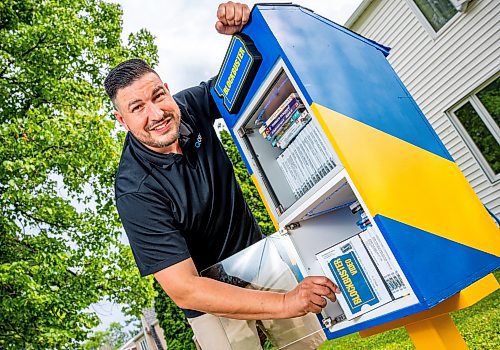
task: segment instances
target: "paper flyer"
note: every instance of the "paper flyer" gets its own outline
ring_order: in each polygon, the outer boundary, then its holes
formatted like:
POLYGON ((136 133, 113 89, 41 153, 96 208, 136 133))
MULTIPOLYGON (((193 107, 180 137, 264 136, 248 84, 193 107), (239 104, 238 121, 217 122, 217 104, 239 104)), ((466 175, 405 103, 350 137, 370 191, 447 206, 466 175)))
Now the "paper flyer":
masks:
POLYGON ((341 294, 337 295, 337 299, 345 314, 347 319, 352 319, 372 310, 391 301, 392 298, 370 257, 367 251, 363 245, 359 236, 355 236, 316 255, 317 258, 326 276, 335 281, 341 290, 341 294))

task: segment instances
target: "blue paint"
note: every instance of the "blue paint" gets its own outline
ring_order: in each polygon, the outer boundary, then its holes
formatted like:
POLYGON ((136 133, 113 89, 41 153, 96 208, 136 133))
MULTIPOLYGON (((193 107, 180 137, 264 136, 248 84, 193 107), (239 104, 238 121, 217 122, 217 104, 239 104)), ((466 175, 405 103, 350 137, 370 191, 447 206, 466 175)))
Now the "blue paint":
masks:
MULTIPOLYGON (((308 104, 315 102, 449 160, 454 161, 386 59, 389 49, 352 32, 345 28, 298 6, 268 5, 256 5, 253 10, 250 23, 242 31, 251 38, 262 56, 262 63, 242 105, 241 112, 237 114, 223 113, 223 117, 230 128, 235 124, 278 59, 282 59, 290 71, 293 79, 301 90, 308 104)), ((216 103, 222 111, 222 100, 213 92, 216 103)))
MULTIPOLYGON (((420 300, 425 306, 429 308, 448 298, 493 271, 500 267, 500 258, 491 254, 472 248, 386 217, 381 215, 376 215, 374 219, 385 238, 390 248, 420 300)), ((472 232, 470 234, 480 234, 472 232)))
MULTIPOLYGON (((357 34, 307 10, 293 5, 256 5, 252 11, 250 23, 244 28, 243 33, 252 39, 255 46, 262 56, 262 61, 237 114, 226 110, 223 100, 212 90, 212 95, 234 139, 233 128, 279 59, 283 61, 308 104, 317 103, 451 161, 452 158, 423 114, 386 59, 389 49, 357 34)), ((325 329, 326 336, 330 339, 389 322, 430 308, 486 275, 500 266, 500 258, 404 224, 378 214, 374 219, 388 243, 420 303, 332 333, 325 329)), ((236 145, 250 173, 254 172, 236 140, 236 145)))
MULTIPOLYGON (((422 304, 417 304, 392 312, 388 313, 382 316, 378 317, 372 319, 359 324, 354 325, 331 333, 328 329, 324 328, 324 332, 326 336, 329 340, 337 338, 356 332, 367 329, 399 319, 425 310, 426 309, 422 304)), ((322 317, 318 317, 318 319, 322 319, 322 317)))
POLYGON ((300 77, 299 86, 306 90, 312 101, 436 154, 453 161, 448 152, 433 130, 425 117, 415 103, 386 59, 384 51, 378 46, 336 24, 303 9, 295 7, 287 7, 286 9, 264 10, 262 12, 269 27, 273 33, 282 50, 282 54, 289 67, 293 67, 295 75, 300 77))

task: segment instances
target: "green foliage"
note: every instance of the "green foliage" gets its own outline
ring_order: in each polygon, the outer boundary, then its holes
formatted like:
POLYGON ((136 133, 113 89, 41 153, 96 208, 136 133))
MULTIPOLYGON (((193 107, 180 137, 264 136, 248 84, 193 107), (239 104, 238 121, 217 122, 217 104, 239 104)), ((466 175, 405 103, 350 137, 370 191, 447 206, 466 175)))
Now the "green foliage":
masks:
MULTIPOLYGON (((161 326, 165 332, 167 345, 169 349, 194 349, 194 344, 192 341, 193 333, 183 313, 164 292, 159 285, 155 281, 155 288, 159 294, 155 298, 155 309, 161 326)), ((232 163, 238 181, 242 190, 244 197, 264 234, 269 234, 275 232, 273 224, 268 215, 264 205, 252 181, 241 157, 230 135, 227 131, 223 130, 220 133, 220 138, 224 148, 232 163)), ((270 343, 268 342, 266 349, 271 347, 270 343)))
POLYGON ((115 122, 110 118, 111 106, 101 85, 109 69, 126 58, 140 56, 155 65, 157 52, 150 33, 143 31, 131 36, 128 45, 121 44, 121 11, 118 5, 99 0, 8 0, 0 2, 0 290, 0 349, 38 349, 75 347, 99 321, 95 313, 89 311, 89 306, 105 297, 112 301, 129 304, 126 314, 137 314, 149 303, 154 293, 150 279, 140 279, 130 249, 120 243, 121 227, 113 202, 113 184, 120 153, 122 136, 116 137, 115 122))
POLYGON ((247 169, 240 154, 229 133, 225 130, 221 130, 220 135, 221 142, 233 165, 236 177, 241 188, 245 199, 264 234, 268 235, 276 231, 259 194, 254 184, 251 179, 247 169))
POLYGON ((105 331, 98 331, 94 332, 90 338, 82 345, 82 350, 98 350, 105 346, 112 350, 116 350, 120 348, 128 339, 128 334, 123 330, 123 326, 117 322, 112 322, 109 326, 105 331))
POLYGON ((189 324, 183 313, 167 295, 162 289, 158 282, 154 281, 154 287, 158 294, 155 298, 154 306, 159 322, 160 326, 164 331, 168 350, 195 350, 196 348, 192 339, 193 337, 193 333, 189 324))

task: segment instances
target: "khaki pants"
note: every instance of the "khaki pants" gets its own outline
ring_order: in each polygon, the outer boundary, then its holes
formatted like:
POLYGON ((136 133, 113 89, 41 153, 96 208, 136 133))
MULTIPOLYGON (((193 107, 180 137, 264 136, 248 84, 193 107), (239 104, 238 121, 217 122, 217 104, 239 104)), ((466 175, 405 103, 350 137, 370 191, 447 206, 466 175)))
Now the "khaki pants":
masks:
POLYGON ((255 321, 249 321, 220 318, 210 314, 205 314, 194 318, 187 319, 192 328, 195 336, 202 350, 254 350, 262 350, 256 328, 255 321))
POLYGON ((230 319, 207 314, 195 318, 188 319, 197 340, 202 350, 262 350, 257 330, 258 326, 264 332, 274 345, 281 349, 292 350, 296 350, 315 349, 327 340, 315 315, 311 314, 292 319, 276 320, 250 321, 230 319))

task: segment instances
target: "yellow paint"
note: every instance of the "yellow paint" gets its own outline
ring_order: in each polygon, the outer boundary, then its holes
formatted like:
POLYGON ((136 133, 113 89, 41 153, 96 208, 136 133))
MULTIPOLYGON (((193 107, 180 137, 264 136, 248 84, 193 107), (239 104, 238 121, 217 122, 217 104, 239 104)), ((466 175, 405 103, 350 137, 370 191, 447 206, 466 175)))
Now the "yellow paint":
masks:
POLYGON ((436 306, 430 309, 380 325, 359 332, 362 337, 366 337, 417 322, 442 315, 445 315, 453 311, 459 310, 473 305, 498 289, 499 285, 493 274, 489 274, 436 306))
POLYGON ((267 202, 265 197, 264 196, 260 186, 255 176, 255 174, 252 174, 251 177, 263 202, 268 213, 272 221, 276 231, 280 230, 279 229, 279 227, 275 217, 274 217, 273 213, 270 208, 270 207, 267 202))
POLYGON ((452 320, 450 316, 447 314, 408 325, 405 327, 409 335, 417 350, 465 350, 469 349, 461 335, 452 320))
POLYGON ((372 215, 379 214, 437 235, 494 255, 500 255, 500 232, 456 164, 421 148, 315 103, 312 103, 312 109, 372 215))

